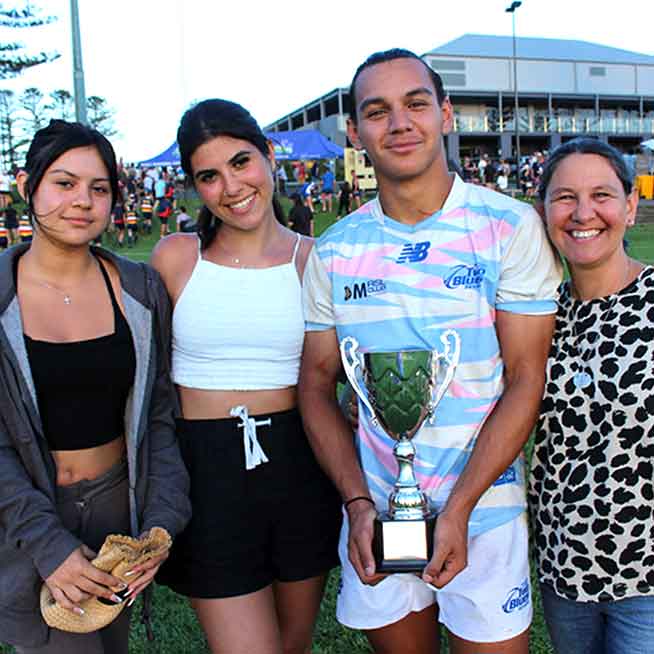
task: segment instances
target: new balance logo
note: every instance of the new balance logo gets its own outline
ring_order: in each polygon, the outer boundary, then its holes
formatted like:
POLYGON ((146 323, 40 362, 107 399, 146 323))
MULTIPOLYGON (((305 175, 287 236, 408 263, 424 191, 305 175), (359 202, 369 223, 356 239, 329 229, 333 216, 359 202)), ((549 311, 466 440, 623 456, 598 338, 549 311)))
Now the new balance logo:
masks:
POLYGON ((399 264, 407 262, 414 263, 423 261, 427 258, 429 249, 432 244, 429 242, 419 242, 414 244, 410 243, 406 243, 403 247, 399 257, 395 262, 399 264))

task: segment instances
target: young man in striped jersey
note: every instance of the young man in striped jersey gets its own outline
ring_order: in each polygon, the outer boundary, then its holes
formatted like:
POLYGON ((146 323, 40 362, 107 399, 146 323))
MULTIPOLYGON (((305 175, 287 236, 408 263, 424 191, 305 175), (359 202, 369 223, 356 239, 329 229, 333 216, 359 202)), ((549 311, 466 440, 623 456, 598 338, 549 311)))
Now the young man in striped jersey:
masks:
POLYGON ((415 54, 400 49, 371 55, 356 71, 350 93, 352 108, 347 134, 355 147, 365 149, 375 169, 380 195, 334 225, 319 239, 309 258, 304 279, 306 334, 300 382, 300 403, 307 433, 319 459, 347 503, 340 550, 343 571, 336 615, 343 624, 364 630, 377 653, 434 654, 439 651, 438 620, 448 629, 453 654, 491 653, 527 654, 531 607, 522 448, 537 417, 554 320, 556 289, 561 278, 538 215, 531 207, 482 187, 469 185, 448 171, 443 137, 453 129, 453 109, 438 76, 415 54), (371 548, 375 512, 385 510, 397 473, 392 441, 361 407, 355 440, 338 407, 334 390, 341 371, 339 343, 346 335, 356 337, 362 351, 443 350, 440 335, 447 329, 456 329, 461 339, 461 359, 453 380, 437 410, 435 424, 425 423, 413 440, 417 450, 415 469, 422 488, 437 511, 433 555, 421 574, 377 575, 371 548))

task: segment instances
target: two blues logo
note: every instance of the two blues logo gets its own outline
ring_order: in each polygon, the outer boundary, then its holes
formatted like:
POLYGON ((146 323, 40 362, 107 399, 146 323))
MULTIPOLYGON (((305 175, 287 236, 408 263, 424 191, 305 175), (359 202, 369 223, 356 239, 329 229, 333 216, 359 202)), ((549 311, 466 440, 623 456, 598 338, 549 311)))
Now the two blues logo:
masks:
POLYGON ((486 271, 484 267, 478 264, 470 266, 462 264, 453 268, 447 277, 444 278, 445 286, 450 289, 456 289, 462 287, 468 289, 480 289, 486 271))
POLYGON ((399 264, 408 262, 409 263, 415 263, 423 261, 427 258, 431 242, 419 242, 417 243, 406 243, 403 247, 399 256, 395 262, 399 264))
POLYGON ((517 479, 517 474, 515 468, 511 464, 498 478, 494 483, 493 486, 499 486, 511 483, 515 483, 517 479))
POLYGON ((514 611, 523 609, 529 605, 530 597, 530 592, 529 581, 526 577, 521 585, 512 589, 508 594, 502 606, 503 611, 508 614, 514 612, 514 611))
POLYGON ((351 286, 344 286, 344 301, 366 298, 370 294, 376 294, 386 292, 386 285, 383 279, 374 279, 366 282, 356 283, 351 286))

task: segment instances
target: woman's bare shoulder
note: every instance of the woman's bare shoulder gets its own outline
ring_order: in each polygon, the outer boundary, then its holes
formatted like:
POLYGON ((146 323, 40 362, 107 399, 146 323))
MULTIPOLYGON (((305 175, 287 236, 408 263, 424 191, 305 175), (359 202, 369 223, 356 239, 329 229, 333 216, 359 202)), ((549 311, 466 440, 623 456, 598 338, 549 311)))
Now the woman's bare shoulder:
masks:
POLYGON ((315 243, 315 239, 307 236, 301 236, 301 237, 296 260, 296 267, 301 280, 303 278, 304 272, 309 255, 315 243))
POLYGON ((197 257, 198 249, 198 238, 196 234, 176 233, 167 236, 159 241, 154 248, 151 254, 150 263, 162 274, 180 265, 183 265, 191 255, 194 261, 197 257))
POLYGON ((191 275, 198 258, 199 249, 198 242, 198 237, 194 234, 175 233, 166 237, 158 242, 151 255, 150 263, 160 274, 171 298, 174 303, 191 275))

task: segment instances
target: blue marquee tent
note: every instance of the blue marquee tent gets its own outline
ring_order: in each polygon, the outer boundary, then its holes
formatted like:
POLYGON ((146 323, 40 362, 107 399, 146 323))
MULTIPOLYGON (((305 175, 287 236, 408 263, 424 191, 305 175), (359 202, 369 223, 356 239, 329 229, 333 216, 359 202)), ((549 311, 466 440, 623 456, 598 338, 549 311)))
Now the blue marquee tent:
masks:
POLYGON ((343 157, 343 149, 322 135, 318 130, 307 130, 267 132, 266 136, 273 142, 276 160, 302 160, 331 159, 343 157))
MULTIPOLYGON (((273 143, 276 160, 302 160, 331 159, 343 157, 343 149, 328 139, 316 130, 299 130, 295 131, 266 132, 266 136, 273 143)), ((177 166, 180 162, 180 155, 178 146, 176 141, 164 151, 151 159, 140 161, 139 166, 177 166)))
POLYGON ((176 141, 160 154, 150 159, 139 162, 140 166, 150 167, 163 166, 177 166, 180 162, 180 157, 179 148, 176 141))

